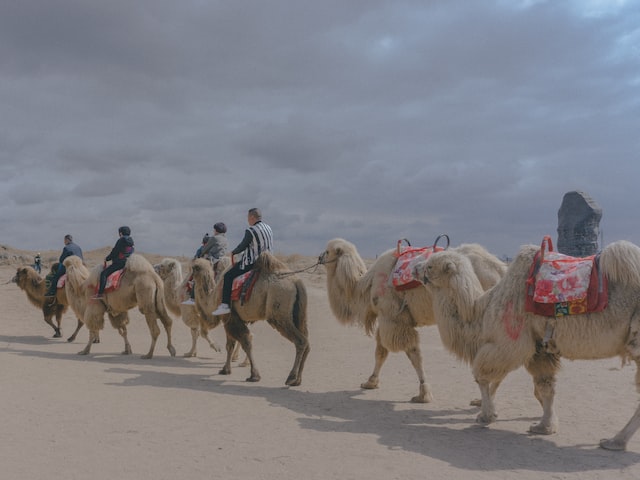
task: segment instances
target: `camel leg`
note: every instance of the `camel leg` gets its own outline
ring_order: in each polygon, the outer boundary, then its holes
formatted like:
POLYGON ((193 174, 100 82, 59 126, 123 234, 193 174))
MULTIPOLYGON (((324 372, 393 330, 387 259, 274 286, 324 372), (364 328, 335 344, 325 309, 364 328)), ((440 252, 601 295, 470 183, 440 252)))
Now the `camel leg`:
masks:
MULTIPOLYGON (((163 325, 167 336, 167 348, 169 351, 171 357, 176 357, 176 351, 172 343, 172 326, 173 320, 165 313, 158 312, 158 317, 163 325)), ((157 323, 154 319, 153 323, 157 328, 157 323)))
MULTIPOLYGON (((636 410, 631 418, 622 430, 616 434, 613 438, 600 440, 599 444, 601 448, 609 450, 626 450, 626 446, 629 440, 640 427, 640 405, 636 410)), ((640 394, 640 351, 632 351, 636 365, 636 373, 635 377, 636 389, 640 394)), ((638 345, 637 341, 635 341, 640 335, 637 331, 632 333, 632 341, 629 342, 630 345, 638 345)))
POLYGON ((378 388, 379 380, 379 375, 382 367, 389 354, 389 350, 384 347, 381 343, 379 329, 376 329, 376 340, 375 359, 375 363, 373 372, 367 381, 367 382, 361 384, 361 388, 366 389, 374 389, 378 388))
POLYGON ((426 382, 424 370, 422 364, 422 360, 421 351, 418 345, 415 346, 405 351, 419 378, 419 394, 411 398, 411 402, 416 403, 427 403, 432 401, 433 397, 430 391, 430 387, 426 382))
POLYGON ((89 340, 85 348, 79 352, 77 353, 80 355, 88 355, 90 352, 91 347, 92 343, 97 343, 96 340, 98 337, 98 330, 89 330, 89 340))
POLYGON ((67 340, 69 342, 73 342, 76 338, 77 335, 79 331, 82 327, 83 326, 83 322, 78 318, 77 320, 77 324, 76 328, 74 332, 67 340))
POLYGON ((196 357, 197 353, 196 349, 197 339, 199 335, 198 329, 197 327, 194 327, 190 328, 192 339, 192 346, 190 351, 185 353, 183 357, 196 357))
MULTIPOLYGON (((502 381, 502 379, 498 380, 495 380, 489 384, 489 393, 492 399, 495 399, 495 394, 498 388, 502 381)), ((477 407, 481 406, 481 399, 474 399, 470 401, 470 405, 473 406, 477 406, 477 407)))
POLYGON ((245 322, 240 319, 235 312, 232 311, 228 319, 224 324, 227 335, 227 361, 220 374, 228 374, 231 370, 231 358, 235 344, 235 341, 239 342, 241 346, 248 358, 250 363, 250 376, 245 380, 249 382, 258 382, 261 378, 258 370, 255 364, 252 353, 252 336, 245 322))
POLYGON ((546 435, 556 433, 558 425, 558 420, 553 407, 555 393, 556 375, 560 367, 560 358, 556 355, 546 353, 538 351, 534 356, 525 366, 528 372, 532 375, 534 383, 534 395, 542 405, 543 411, 543 415, 539 423, 530 427, 529 432, 535 434, 544 434, 546 435))
POLYGON ((294 364, 285 382, 285 385, 292 386, 299 386, 301 383, 302 372, 306 358, 310 350, 309 343, 305 335, 302 334, 289 319, 283 321, 275 319, 267 319, 267 322, 285 338, 293 343, 295 347, 296 353, 294 364))
POLYGON ((234 353, 234 349, 240 344, 236 340, 231 337, 226 331, 226 327, 225 325, 226 339, 227 337, 226 346, 226 350, 227 354, 225 363, 222 369, 218 373, 222 375, 229 375, 231 372, 231 366, 232 358, 234 353))
MULTIPOLYGON (((151 344, 148 353, 140 357, 143 359, 152 359, 154 351, 158 336, 160 335, 160 329, 157 323, 156 313, 144 313, 151 337, 151 344)), ((168 332, 169 344, 170 345, 170 335, 168 332)))
POLYGON ((55 328, 54 326, 55 333, 53 337, 56 338, 61 338, 62 336, 62 330, 61 326, 63 313, 63 308, 64 307, 60 306, 56 308, 56 314, 55 312, 57 326, 55 328))
POLYGON ((201 326, 200 332, 200 336, 205 339, 208 343, 211 349, 212 349, 216 352, 220 352, 221 348, 208 336, 209 332, 209 330, 207 329, 203 329, 201 326))
POLYGON ((124 345, 125 347, 122 353, 124 355, 128 355, 132 354, 132 348, 128 340, 128 333, 126 325, 123 325, 117 328, 118 332, 122 337, 124 341, 124 345))
POLYGON ((476 422, 483 424, 489 424, 493 422, 497 419, 497 414, 494 401, 494 397, 497 386, 505 377, 510 370, 514 368, 510 366, 511 363, 508 358, 504 358, 502 350, 492 343, 487 343, 480 348, 472 364, 472 371, 475 379, 480 389, 481 397, 481 410, 477 417, 476 422))
MULTIPOLYGON (((44 321, 53 328, 54 332, 53 338, 58 338, 62 336, 61 330, 60 327, 55 324, 52 319, 54 314, 53 312, 48 314, 43 312, 44 314, 44 321)), ((57 317, 58 313, 56 310, 55 314, 57 317)))

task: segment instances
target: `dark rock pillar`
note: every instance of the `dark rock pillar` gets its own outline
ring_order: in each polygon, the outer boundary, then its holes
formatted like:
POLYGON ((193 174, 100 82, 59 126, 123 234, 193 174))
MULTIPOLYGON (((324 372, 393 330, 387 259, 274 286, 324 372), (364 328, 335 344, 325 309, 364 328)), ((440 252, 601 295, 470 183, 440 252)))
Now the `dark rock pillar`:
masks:
POLYGON ((589 195, 580 191, 573 191, 565 194, 560 208, 558 212, 558 231, 557 250, 561 253, 577 257, 589 256, 598 252, 599 223, 602 217, 602 210, 589 195))

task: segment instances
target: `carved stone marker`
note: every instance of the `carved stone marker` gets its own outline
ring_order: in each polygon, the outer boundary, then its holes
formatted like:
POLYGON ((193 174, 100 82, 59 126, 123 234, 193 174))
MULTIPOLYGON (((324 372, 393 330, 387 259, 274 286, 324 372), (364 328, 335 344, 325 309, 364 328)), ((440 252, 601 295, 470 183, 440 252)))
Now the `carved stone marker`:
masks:
POLYGON ((580 191, 573 191, 565 194, 560 208, 558 212, 558 231, 557 250, 561 253, 577 257, 583 257, 596 254, 598 249, 599 223, 602 217, 602 210, 588 194, 580 191))

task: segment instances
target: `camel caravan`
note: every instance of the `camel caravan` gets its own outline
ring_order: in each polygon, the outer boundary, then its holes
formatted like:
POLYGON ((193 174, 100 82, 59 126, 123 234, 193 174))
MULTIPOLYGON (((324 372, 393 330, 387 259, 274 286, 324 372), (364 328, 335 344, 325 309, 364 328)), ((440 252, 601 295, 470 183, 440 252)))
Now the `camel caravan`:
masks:
MULTIPOLYGON (((471 402, 480 408, 476 421, 488 425, 497 419, 495 396, 506 374, 523 366, 532 377, 535 397, 542 407, 542 418, 528 432, 547 435, 557 432, 559 422, 554 410, 555 382, 562 359, 600 359, 619 356, 625 363, 636 362, 636 387, 640 392, 640 247, 622 240, 608 245, 599 254, 586 257, 573 257, 554 252, 550 238, 545 237, 541 245, 525 245, 508 265, 476 243, 450 247, 447 235, 438 237, 432 246, 415 248, 402 241, 376 258, 368 268, 355 245, 340 237, 330 240, 316 262, 326 270, 327 299, 331 311, 340 324, 357 326, 375 339, 372 374, 359 386, 364 389, 379 388, 382 368, 390 352, 404 352, 418 376, 418 392, 409 401, 426 404, 435 398, 426 379, 420 343, 420 327, 436 326, 444 347, 470 367, 482 398, 471 402)), ((86 355, 98 340, 105 313, 124 341, 124 355, 133 352, 127 338, 128 311, 136 306, 145 317, 151 337, 151 346, 143 358, 151 359, 160 333, 157 320, 163 324, 171 357, 176 354, 171 338, 172 316, 179 317, 192 333, 192 344, 185 357, 197 357, 197 340, 202 337, 215 352, 222 349, 209 338, 209 332, 222 324, 226 338, 226 361, 218 374, 228 375, 241 347, 251 371, 245 381, 256 382, 261 379, 252 351, 251 323, 263 320, 293 344, 296 358, 284 384, 291 387, 301 385, 304 366, 310 350, 306 290, 302 280, 273 254, 266 250, 257 257, 254 268, 242 285, 234 285, 229 313, 219 315, 225 275, 233 267, 230 262, 213 263, 205 258, 193 258, 185 275, 179 260, 167 258, 154 266, 138 253, 128 257, 118 288, 107 288, 103 299, 94 297, 102 268, 102 264, 89 271, 79 257, 65 258, 66 280, 54 302, 43 300, 43 279, 30 267, 19 267, 13 281, 26 293, 30 302, 41 310, 59 338, 61 316, 70 306, 79 321, 72 342, 83 323, 89 332, 88 344, 80 353, 86 355), (194 304, 184 301, 191 295, 194 304)), ((603 449, 623 450, 640 426, 640 406, 618 434, 599 443, 603 449)))

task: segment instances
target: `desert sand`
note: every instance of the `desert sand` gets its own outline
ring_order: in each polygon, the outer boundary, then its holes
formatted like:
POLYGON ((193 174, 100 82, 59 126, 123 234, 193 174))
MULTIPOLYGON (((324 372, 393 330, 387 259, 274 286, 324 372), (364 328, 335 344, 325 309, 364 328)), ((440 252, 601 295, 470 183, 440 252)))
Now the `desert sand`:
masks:
MULTIPOLYGON (((542 410, 533 396, 531 380, 522 368, 509 375, 497 393, 498 421, 486 428, 474 423, 479 409, 468 404, 480 394, 468 368, 443 348, 436 327, 420 329, 424 363, 435 400, 428 404, 411 404, 408 399, 416 392, 416 375, 404 354, 391 354, 382 371, 379 390, 362 390, 359 386, 373 370, 374 341, 358 329, 340 326, 329 309, 323 268, 299 274, 308 289, 311 350, 299 388, 283 386, 293 362, 294 347, 263 321, 251 326, 256 362, 263 379, 257 383, 244 382, 249 370, 234 364, 231 376, 218 375, 226 354, 212 351, 204 340, 198 340, 198 358, 181 357, 190 347, 190 332, 179 318, 174 318, 173 334, 178 356, 170 357, 163 331, 152 360, 141 360, 151 341, 143 315, 131 310, 130 340, 135 354, 122 356, 123 340, 108 323, 88 356, 77 355, 89 338, 85 328, 73 344, 65 340, 75 327, 75 317, 70 310, 63 319, 63 338, 52 338, 53 332, 19 288, 10 281, 16 269, 34 254, 4 247, 0 257, 0 351, 1 404, 0 469, 3 479, 91 480, 114 479, 390 479, 636 479, 640 478, 640 435, 630 440, 627 452, 611 452, 598 448, 599 439, 613 436, 627 422, 639 401, 634 386, 635 365, 622 367, 619 359, 573 362, 565 360, 557 385, 556 406, 560 421, 559 433, 547 437, 526 434, 529 425, 537 422, 542 410)), ((293 256, 288 259, 294 269, 315 264, 316 258, 293 256)), ((96 250, 87 257, 88 265, 96 265, 105 252, 96 250)), ((211 333, 218 344, 225 345, 221 326, 211 333)), ((46 268, 57 252, 43 253, 46 268)), ((163 257, 148 256, 152 262, 163 257)))

